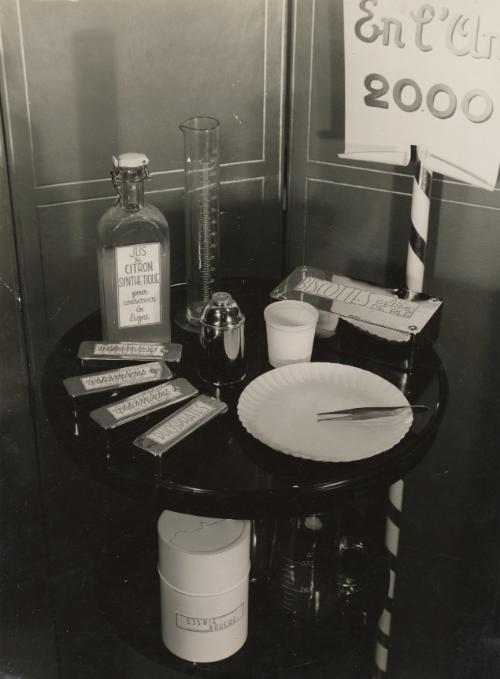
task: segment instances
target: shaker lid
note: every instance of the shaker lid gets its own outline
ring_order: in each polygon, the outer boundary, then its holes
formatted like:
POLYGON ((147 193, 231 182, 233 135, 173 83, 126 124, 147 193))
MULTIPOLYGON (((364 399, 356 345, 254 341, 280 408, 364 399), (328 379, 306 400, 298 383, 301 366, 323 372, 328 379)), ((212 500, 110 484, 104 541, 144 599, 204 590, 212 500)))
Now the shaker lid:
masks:
POLYGON ((143 167, 148 166, 149 162, 148 158, 145 154, 141 153, 134 153, 130 152, 128 153, 124 153, 117 156, 113 156, 113 164, 115 169, 135 169, 143 167))
POLYGON ((231 295, 226 292, 220 291, 214 293, 209 301, 205 306, 202 311, 200 320, 202 324, 217 327, 231 327, 240 325, 245 319, 237 303, 231 295))
POLYGON ((167 510, 162 513, 158 525, 160 539, 168 544, 170 548, 193 553, 212 553, 217 551, 229 549, 243 534, 245 527, 245 522, 240 520, 221 519, 182 514, 167 510))
POLYGON ((182 514, 165 509, 160 516, 158 522, 158 536, 159 542, 158 565, 160 574, 167 584, 183 592, 198 595, 216 594, 226 591, 248 576, 250 564, 250 521, 244 520, 222 519, 182 514))

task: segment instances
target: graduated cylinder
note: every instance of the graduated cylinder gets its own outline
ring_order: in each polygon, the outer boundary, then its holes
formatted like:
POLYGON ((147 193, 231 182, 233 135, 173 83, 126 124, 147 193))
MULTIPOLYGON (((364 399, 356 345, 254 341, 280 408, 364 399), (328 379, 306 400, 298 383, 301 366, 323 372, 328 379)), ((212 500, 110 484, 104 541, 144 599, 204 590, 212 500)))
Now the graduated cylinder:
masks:
POLYGON ((189 330, 197 331, 202 310, 214 291, 219 265, 219 121, 210 117, 193 117, 182 123, 180 128, 184 136, 186 262, 187 295, 186 308, 177 319, 179 325, 189 330))

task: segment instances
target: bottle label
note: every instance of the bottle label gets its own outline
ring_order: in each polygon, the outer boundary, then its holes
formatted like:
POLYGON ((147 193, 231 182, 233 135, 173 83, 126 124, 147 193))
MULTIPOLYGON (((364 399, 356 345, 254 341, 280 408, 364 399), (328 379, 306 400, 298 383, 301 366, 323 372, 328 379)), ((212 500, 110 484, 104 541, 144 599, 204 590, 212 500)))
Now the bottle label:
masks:
POLYGON ((160 242, 137 244, 115 248, 115 255, 117 286, 118 326, 123 328, 157 324, 161 323, 161 299, 160 242))

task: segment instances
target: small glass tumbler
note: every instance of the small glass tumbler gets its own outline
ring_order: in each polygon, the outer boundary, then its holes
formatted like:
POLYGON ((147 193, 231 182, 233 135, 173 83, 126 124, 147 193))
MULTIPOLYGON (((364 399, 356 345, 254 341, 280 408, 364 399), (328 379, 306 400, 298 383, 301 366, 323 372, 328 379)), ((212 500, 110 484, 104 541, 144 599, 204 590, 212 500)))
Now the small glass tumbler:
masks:
POLYGON ((309 303, 295 300, 282 300, 270 304, 265 308, 264 313, 266 328, 269 362, 274 368, 289 364, 310 361, 311 357, 315 332, 319 314, 317 309, 309 303))

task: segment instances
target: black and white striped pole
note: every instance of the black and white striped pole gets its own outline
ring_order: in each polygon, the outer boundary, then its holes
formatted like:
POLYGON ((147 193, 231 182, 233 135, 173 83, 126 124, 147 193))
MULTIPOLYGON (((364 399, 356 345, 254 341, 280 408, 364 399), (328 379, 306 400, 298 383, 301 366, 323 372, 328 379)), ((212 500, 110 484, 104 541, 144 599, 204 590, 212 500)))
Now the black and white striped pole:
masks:
POLYGON ((389 488, 388 508, 386 517, 385 544, 389 558, 389 581, 387 594, 383 611, 379 619, 375 647, 375 666, 374 679, 382 679, 386 676, 388 664, 389 646, 392 618, 394 595, 396 580, 396 567, 399 545, 400 525, 404 488, 404 482, 400 479, 389 488))
POLYGON ((423 290, 425 263, 425 257, 428 235, 429 218, 432 183, 432 174, 421 160, 417 150, 417 161, 413 184, 411 210, 411 220, 407 259, 406 274, 408 289, 418 292, 423 290))
MULTIPOLYGON (((432 174, 421 160, 417 148, 417 160, 412 190, 411 219, 406 270, 407 289, 417 292, 421 292, 423 287, 425 268, 425 257, 428 235, 429 218, 432 183, 432 174)), ((387 674, 389 645, 392 617, 392 608, 396 579, 396 564, 398 555, 400 532, 400 519, 402 510, 404 490, 404 480, 399 480, 389 488, 388 509, 386 520, 385 543, 389 556, 389 584, 385 606, 379 620, 375 651, 375 679, 383 679, 387 674)))

